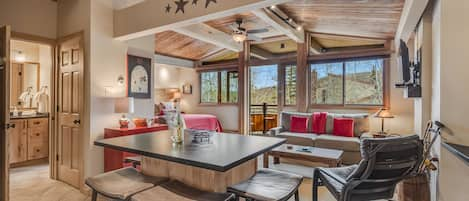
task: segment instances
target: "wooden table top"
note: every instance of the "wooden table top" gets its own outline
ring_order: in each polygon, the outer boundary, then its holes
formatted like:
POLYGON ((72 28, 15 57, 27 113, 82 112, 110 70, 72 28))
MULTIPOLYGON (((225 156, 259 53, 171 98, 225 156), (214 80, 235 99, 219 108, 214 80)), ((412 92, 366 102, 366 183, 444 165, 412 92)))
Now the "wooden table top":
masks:
POLYGON ((265 137, 255 136, 245 136, 237 134, 229 134, 225 133, 215 134, 211 139, 210 144, 200 144, 192 142, 192 137, 186 134, 184 143, 180 145, 174 144, 170 138, 171 135, 169 131, 160 131, 151 133, 98 140, 94 142, 95 145, 145 156, 179 163, 192 166, 224 172, 258 156, 286 142, 286 140, 282 138, 265 137))

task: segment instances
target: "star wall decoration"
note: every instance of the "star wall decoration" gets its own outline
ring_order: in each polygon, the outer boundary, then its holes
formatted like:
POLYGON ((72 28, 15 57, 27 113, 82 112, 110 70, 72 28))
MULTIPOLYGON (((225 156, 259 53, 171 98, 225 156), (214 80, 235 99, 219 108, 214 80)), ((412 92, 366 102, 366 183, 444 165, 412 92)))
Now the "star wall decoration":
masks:
POLYGON ((205 8, 209 8, 208 7, 211 1, 212 2, 217 3, 217 1, 215 0, 206 0, 205 8))
POLYGON ((192 5, 197 5, 197 4, 199 0, 192 0, 192 5))
POLYGON ((170 4, 169 4, 165 7, 166 13, 169 13, 170 12, 172 7, 171 8, 170 4))
POLYGON ((179 0, 180 1, 175 1, 175 3, 177 6, 177 8, 175 12, 176 14, 180 11, 183 13, 185 13, 184 8, 189 1, 179 0))

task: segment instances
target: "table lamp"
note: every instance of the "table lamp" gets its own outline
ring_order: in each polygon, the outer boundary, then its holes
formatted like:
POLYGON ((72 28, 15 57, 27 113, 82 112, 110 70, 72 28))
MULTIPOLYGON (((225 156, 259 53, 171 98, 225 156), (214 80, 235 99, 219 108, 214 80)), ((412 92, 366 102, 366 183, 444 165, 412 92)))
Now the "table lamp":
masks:
POLYGON ((127 118, 126 114, 132 114, 134 111, 134 99, 131 97, 125 97, 121 98, 117 98, 115 101, 115 113, 122 113, 122 117, 119 120, 120 129, 121 128, 128 128, 129 122, 131 121, 127 118))
POLYGON ((394 118, 394 116, 390 113, 388 109, 384 108, 381 108, 379 111, 374 114, 374 117, 377 118, 381 118, 381 131, 378 133, 383 135, 387 133, 384 130, 384 119, 390 118, 394 118))

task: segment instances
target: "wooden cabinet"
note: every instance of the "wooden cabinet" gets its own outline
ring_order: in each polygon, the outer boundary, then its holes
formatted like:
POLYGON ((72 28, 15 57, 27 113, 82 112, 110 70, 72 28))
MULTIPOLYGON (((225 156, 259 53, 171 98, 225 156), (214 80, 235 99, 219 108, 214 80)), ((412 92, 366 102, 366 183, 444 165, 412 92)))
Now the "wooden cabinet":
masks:
POLYGON ((46 158, 48 157, 49 149, 49 135, 48 118, 32 118, 30 119, 22 119, 12 120, 12 123, 15 124, 15 128, 9 130, 9 148, 10 164, 17 163, 25 162, 31 160, 46 158))
POLYGON ((15 127, 10 129, 9 132, 9 159, 10 163, 15 163, 22 162, 27 160, 27 140, 28 136, 27 127, 27 121, 25 120, 12 120, 11 123, 15 125, 15 127))

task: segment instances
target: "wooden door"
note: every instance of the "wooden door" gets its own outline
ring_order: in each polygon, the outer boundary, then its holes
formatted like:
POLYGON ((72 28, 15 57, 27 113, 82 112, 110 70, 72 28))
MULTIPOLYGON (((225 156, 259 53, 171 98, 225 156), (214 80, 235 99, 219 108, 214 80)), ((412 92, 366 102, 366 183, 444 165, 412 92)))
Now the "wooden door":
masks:
POLYGON ((58 118, 58 168, 58 179, 77 188, 81 188, 83 164, 82 159, 82 142, 83 136, 81 122, 83 111, 83 80, 84 62, 83 39, 82 35, 76 35, 60 42, 58 49, 59 54, 58 71, 58 118))
POLYGON ((10 48, 10 26, 0 27, 0 93, 0 200, 7 201, 9 200, 9 188, 8 190, 9 182, 9 174, 8 139, 8 128, 10 127, 9 112, 9 88, 10 48))
POLYGON ((14 163, 23 162, 27 160, 28 160, 27 155, 28 136, 28 132, 26 120, 12 120, 11 123, 15 127, 9 129, 9 134, 8 132, 9 140, 9 162, 10 164, 14 163))

